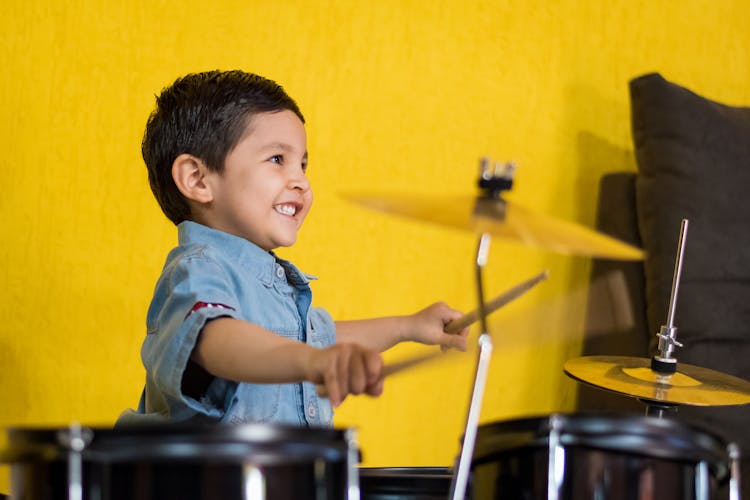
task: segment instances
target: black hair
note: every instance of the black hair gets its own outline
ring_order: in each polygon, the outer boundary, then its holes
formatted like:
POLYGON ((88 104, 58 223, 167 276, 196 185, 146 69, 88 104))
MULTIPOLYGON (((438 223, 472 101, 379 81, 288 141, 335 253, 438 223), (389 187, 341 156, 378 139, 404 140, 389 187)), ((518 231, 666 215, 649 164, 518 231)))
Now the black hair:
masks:
POLYGON ((147 122, 142 144, 142 155, 147 167, 149 182, 153 193, 166 216, 175 224, 191 218, 189 205, 176 186, 172 177, 172 164, 180 154, 190 154, 202 160, 210 170, 222 172, 227 154, 237 145, 253 116, 259 113, 291 110, 304 122, 304 118, 295 101, 275 82, 258 75, 237 70, 229 71, 216 71, 189 74, 179 78, 156 97, 156 105, 147 122))

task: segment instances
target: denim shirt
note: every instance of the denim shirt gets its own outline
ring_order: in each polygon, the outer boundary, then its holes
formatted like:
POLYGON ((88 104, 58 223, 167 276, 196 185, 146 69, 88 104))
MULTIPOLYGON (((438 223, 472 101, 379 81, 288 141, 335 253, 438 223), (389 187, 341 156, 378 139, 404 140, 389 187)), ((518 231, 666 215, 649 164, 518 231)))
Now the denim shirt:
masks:
POLYGON ((310 276, 304 274, 288 261, 283 260, 242 238, 187 221, 178 226, 179 245, 168 256, 147 314, 147 334, 141 349, 141 357, 146 370, 146 384, 137 412, 128 410, 119 417, 117 425, 143 423, 209 421, 234 424, 266 422, 302 426, 331 426, 333 413, 330 403, 318 396, 312 383, 268 384, 241 383, 214 377, 199 400, 182 393, 182 378, 200 331, 209 319, 230 317, 254 323, 284 337, 303 342, 320 349, 335 343, 335 326, 329 314, 323 309, 311 307, 310 276))

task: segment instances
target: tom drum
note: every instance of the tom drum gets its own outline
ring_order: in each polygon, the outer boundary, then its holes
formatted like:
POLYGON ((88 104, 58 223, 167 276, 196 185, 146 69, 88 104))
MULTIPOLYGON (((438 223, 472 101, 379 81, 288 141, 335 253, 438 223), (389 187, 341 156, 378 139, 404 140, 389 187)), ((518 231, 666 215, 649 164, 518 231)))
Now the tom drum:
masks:
POLYGON ((349 497, 350 487, 356 493, 358 452, 350 430, 308 429, 253 424, 253 425, 197 427, 164 426, 121 429, 96 429, 75 427, 55 429, 14 428, 8 431, 8 444, 1 459, 11 465, 11 498, 34 500, 81 498, 87 500, 178 500, 260 499, 341 500, 349 497))
POLYGON ((713 435, 674 420, 634 416, 573 415, 552 415, 487 424, 479 427, 472 466, 474 500, 482 499, 647 500, 660 499, 681 500, 709 500, 720 483, 727 480, 729 473, 726 445, 713 435))

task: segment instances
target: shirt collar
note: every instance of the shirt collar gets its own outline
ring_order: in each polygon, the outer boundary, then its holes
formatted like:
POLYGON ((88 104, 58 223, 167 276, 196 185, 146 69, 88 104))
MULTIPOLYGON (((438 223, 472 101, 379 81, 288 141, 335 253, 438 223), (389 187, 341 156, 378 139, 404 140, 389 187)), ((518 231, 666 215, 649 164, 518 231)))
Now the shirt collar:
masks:
POLYGON ((264 283, 269 284, 276 278, 276 270, 280 264, 286 272, 287 279, 293 286, 308 285, 310 280, 316 278, 301 272, 293 263, 277 257, 272 251, 267 251, 246 239, 191 221, 183 221, 178 226, 178 241, 180 245, 195 243, 209 244, 232 262, 249 269, 253 269, 264 283))

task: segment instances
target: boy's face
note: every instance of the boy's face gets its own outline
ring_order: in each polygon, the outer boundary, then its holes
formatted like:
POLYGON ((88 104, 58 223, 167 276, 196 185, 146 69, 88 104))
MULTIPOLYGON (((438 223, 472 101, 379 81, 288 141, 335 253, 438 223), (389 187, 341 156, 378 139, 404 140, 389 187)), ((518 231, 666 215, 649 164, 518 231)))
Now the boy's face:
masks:
POLYGON ((211 172, 205 178, 212 188, 213 199, 210 203, 207 223, 212 227, 244 238, 267 250, 292 245, 296 240, 298 231, 312 204, 312 191, 305 172, 307 165, 306 134, 303 123, 293 111, 284 110, 277 112, 261 113, 254 116, 237 146, 227 155, 223 173, 211 172))

